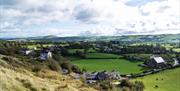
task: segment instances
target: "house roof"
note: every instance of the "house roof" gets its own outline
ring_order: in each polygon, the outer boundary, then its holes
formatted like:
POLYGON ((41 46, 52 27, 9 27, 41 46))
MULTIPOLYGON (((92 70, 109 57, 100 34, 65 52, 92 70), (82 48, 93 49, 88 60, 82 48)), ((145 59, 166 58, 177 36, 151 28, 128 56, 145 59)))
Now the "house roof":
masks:
POLYGON ((154 57, 153 59, 158 63, 164 63, 166 61, 161 57, 154 57))
POLYGON ((41 50, 41 53, 49 53, 51 51, 47 50, 41 50))

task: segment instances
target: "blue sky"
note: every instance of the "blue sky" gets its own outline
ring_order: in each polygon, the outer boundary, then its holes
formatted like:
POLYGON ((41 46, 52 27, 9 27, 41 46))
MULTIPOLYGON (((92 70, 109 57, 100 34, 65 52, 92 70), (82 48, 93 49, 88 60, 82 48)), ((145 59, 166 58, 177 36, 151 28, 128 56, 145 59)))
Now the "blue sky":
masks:
POLYGON ((68 36, 106 36, 110 36, 114 35, 116 36, 120 35, 139 34, 175 34, 180 33, 180 0, 0 0, 0 38, 5 37, 20 37, 43 36, 47 35, 68 36))

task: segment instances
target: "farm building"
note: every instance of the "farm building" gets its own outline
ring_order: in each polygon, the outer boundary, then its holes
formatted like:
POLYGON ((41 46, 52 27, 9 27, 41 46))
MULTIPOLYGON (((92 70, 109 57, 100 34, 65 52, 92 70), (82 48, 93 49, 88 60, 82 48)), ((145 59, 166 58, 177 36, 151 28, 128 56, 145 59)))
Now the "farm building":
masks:
POLYGON ((99 72, 94 72, 90 73, 86 72, 88 73, 84 73, 84 75, 87 81, 88 80, 97 80, 97 77, 96 77, 98 73, 99 72))
POLYGON ((33 50, 26 49, 22 49, 21 48, 20 53, 24 55, 29 55, 32 51, 33 50))
POLYGON ((161 57, 155 56, 151 56, 149 62, 148 60, 145 64, 149 67, 156 68, 161 68, 166 67, 166 61, 161 57))
POLYGON ((84 74, 87 81, 88 80, 104 80, 109 78, 114 80, 118 80, 122 78, 121 77, 119 73, 114 71, 112 72, 102 71, 104 72, 100 72, 86 73, 84 74))
POLYGON ((104 52, 107 52, 108 53, 112 51, 112 48, 110 48, 106 46, 105 45, 104 52))
POLYGON ((121 77, 119 73, 114 71, 113 72, 109 72, 108 75, 109 78, 116 80, 121 79, 121 77))
POLYGON ((44 50, 40 53, 40 57, 38 57, 42 60, 45 60, 49 58, 52 58, 52 53, 48 50, 44 50))
POLYGON ((179 65, 179 61, 175 58, 173 58, 174 62, 175 63, 171 66, 178 66, 179 65))

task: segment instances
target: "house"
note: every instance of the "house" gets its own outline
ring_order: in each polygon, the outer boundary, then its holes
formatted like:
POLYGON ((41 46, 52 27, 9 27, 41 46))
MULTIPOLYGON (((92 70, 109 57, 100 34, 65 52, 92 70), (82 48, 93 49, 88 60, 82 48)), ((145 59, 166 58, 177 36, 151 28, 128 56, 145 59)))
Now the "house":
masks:
POLYGON ((40 54, 39 58, 42 60, 45 60, 49 58, 52 58, 52 54, 51 51, 47 50, 43 50, 40 54))
POLYGON ((172 66, 178 66, 179 65, 179 61, 175 58, 173 58, 174 62, 172 66))
POLYGON ((116 81, 120 80, 121 79, 122 79, 119 73, 114 71, 110 72, 104 71, 100 72, 91 72, 93 73, 85 72, 83 75, 83 77, 87 80, 85 82, 89 84, 92 84, 97 82, 98 81, 109 79, 116 81))
POLYGON ((104 80, 108 78, 108 75, 106 71, 102 71, 104 72, 98 72, 97 77, 98 80, 104 80))
POLYGON ((114 71, 108 73, 108 78, 115 80, 117 80, 121 79, 121 77, 119 73, 114 71))
POLYGON ((96 77, 98 73, 99 72, 94 72, 90 73, 84 73, 84 75, 87 81, 88 80, 97 80, 97 77, 96 77))
POLYGON ((32 51, 33 50, 26 49, 22 49, 21 48, 20 53, 24 55, 29 55, 32 51))
POLYGON ((149 62, 148 60, 145 64, 149 67, 156 68, 162 68, 167 66, 166 63, 166 61, 161 57, 155 56, 151 56, 149 62))
POLYGON ((112 52, 112 48, 110 48, 106 46, 104 48, 104 52, 108 52, 106 53, 112 52))

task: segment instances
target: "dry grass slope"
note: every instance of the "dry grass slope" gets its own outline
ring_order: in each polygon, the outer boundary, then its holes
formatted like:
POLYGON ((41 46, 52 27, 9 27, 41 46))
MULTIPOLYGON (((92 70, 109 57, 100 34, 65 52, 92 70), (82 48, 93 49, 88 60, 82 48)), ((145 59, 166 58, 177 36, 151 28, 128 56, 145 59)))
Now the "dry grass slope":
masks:
MULTIPOLYGON (((36 73, 30 71, 19 67, 18 68, 14 68, 9 65, 11 63, 8 63, 4 60, 2 59, 3 55, 0 55, 0 91, 94 91, 96 90, 87 86, 84 86, 82 82, 79 80, 75 80, 73 79, 69 76, 65 76, 53 71, 47 70, 42 70, 36 73)), ((14 61, 19 61, 15 59, 14 61)))

